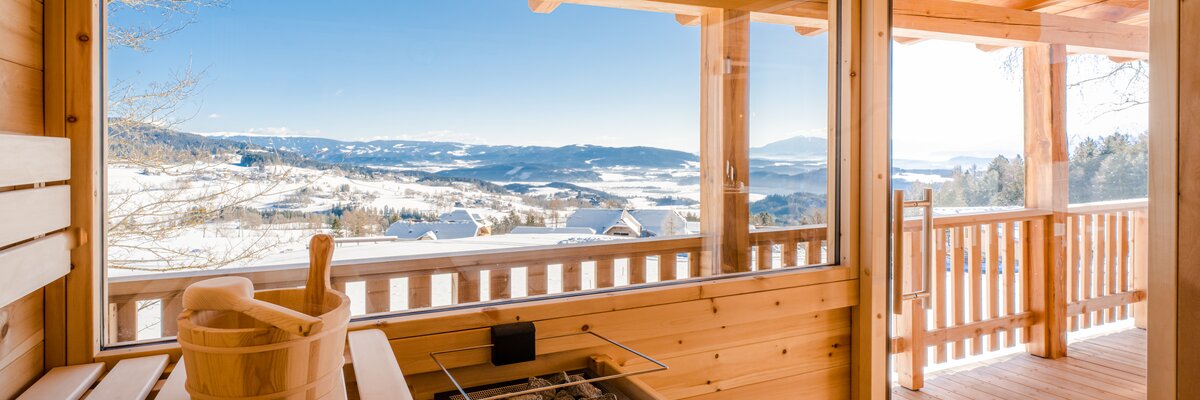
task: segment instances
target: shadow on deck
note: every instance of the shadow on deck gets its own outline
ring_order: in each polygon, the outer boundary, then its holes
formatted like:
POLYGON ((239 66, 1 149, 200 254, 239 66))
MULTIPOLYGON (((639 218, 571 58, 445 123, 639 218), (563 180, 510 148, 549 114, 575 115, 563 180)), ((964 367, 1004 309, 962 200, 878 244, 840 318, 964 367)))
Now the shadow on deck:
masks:
POLYGON ((1043 359, 1027 354, 1016 354, 939 372, 926 377, 925 388, 919 391, 911 391, 898 386, 893 389, 893 398, 904 399, 1124 399, 1138 400, 1146 398, 1146 331, 1136 328, 1089 338, 1069 344, 1068 357, 1056 360, 1043 359))

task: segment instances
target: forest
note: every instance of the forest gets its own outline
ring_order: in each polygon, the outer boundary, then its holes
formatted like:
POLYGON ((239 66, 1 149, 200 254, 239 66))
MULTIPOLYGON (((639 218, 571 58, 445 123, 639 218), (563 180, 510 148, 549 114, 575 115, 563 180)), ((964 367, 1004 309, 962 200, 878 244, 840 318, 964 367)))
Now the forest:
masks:
MULTIPOLYGON (((1073 204, 1115 200, 1146 198, 1148 191, 1148 135, 1144 133, 1135 136, 1118 132, 1099 138, 1085 138, 1071 147, 1068 164, 1069 186, 1069 202, 1073 204)), ((986 168, 973 168, 955 167, 948 181, 933 185, 935 190, 934 203, 939 207, 985 207, 1024 206, 1024 160, 1020 155, 1010 158, 1001 155, 994 158, 986 168)), ((908 196, 914 197, 929 184, 914 184, 909 190, 908 196)))

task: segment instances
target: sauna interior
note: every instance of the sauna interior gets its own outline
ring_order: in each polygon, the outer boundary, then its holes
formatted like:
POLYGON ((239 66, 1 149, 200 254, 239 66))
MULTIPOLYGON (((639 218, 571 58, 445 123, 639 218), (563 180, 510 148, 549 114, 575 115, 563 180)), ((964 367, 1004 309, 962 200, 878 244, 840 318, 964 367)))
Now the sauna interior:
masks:
MULTIPOLYGON (((1200 228, 1200 90, 1200 3, 1175 0, 517 0, 302 4, 209 0, 0 0, 0 399, 562 399, 1200 399, 1200 345, 1186 338, 1200 329, 1200 268, 1183 239, 1200 228), (1009 127, 1020 170, 983 188, 1014 187, 1013 205, 943 213, 955 181, 989 168, 932 172, 939 167, 905 167, 905 152, 935 134, 936 120, 962 121, 957 101, 1009 127), (327 120, 318 109, 286 109, 310 101, 355 123, 404 124, 457 104, 530 131, 496 143, 465 145, 458 139, 298 142, 320 132, 186 133, 259 112, 327 120), (1127 142, 1092 141, 1075 128, 1112 116, 1075 117, 1081 87, 1079 56, 1138 80, 1144 98, 1120 97, 1115 109, 1139 107, 1141 129, 1127 142), (1076 158, 1117 148, 1140 150, 1141 192, 1116 200, 1076 196, 1125 181, 1105 178, 1076 186, 1076 158), (817 121, 815 161, 772 164, 759 127, 795 113, 817 121), (957 76, 935 65, 959 65, 983 57, 1003 61, 1013 94, 962 98, 941 91, 957 76), (235 98, 274 85, 336 78, 357 79, 347 92, 269 92, 273 108, 255 108, 235 98), (685 121, 670 150, 660 134, 644 129, 602 146, 604 127, 653 121, 659 112, 685 121), (204 364, 202 354, 288 346, 290 356, 204 364), (814 55, 797 68, 781 67, 764 52, 787 39, 814 55), (189 286, 217 277, 236 297, 221 304, 184 295, 189 286), (261 333, 219 344, 201 328, 246 320, 261 333), (205 59, 203 48, 250 60, 241 67, 250 79, 218 78, 223 64, 205 59), (561 122, 579 129, 582 145, 564 143, 541 127, 561 122), (362 188, 383 187, 417 203, 357 208, 388 196, 362 188), (635 176, 692 191, 686 197, 628 183, 635 176), (911 55, 938 46, 967 47, 944 60, 911 55), (577 59, 590 75, 564 77, 556 62, 577 59), (363 92, 397 83, 413 91, 367 99, 363 92), (270 64, 280 53, 335 60, 270 64), (759 191, 799 184, 810 181, 805 195, 759 191), (172 82, 136 88, 143 70, 172 82), (234 255, 212 242, 223 235, 243 247, 234 255), (200 43, 194 53, 164 45, 177 39, 200 43), (805 102, 762 108, 803 91, 805 102), (265 302, 299 306, 256 315, 265 302), (254 226, 306 226, 287 235, 254 226), (944 173, 930 184, 896 178, 944 173), (479 76, 434 84, 441 73, 479 76), (255 190, 271 200, 224 198, 255 190), (235 104, 220 112, 207 110, 220 98, 235 104), (182 61, 172 69, 156 64, 168 55, 182 61), (1091 153, 1076 150, 1088 143, 1110 147, 1091 153), (800 213, 795 198, 820 204, 800 213), (421 92, 427 83, 456 94, 421 92), (561 34, 531 34, 544 25, 561 34), (762 168, 798 168, 783 175, 762 168)), ((980 147, 991 141, 989 121, 957 128, 980 147)), ((1132 170, 1113 156, 1094 168, 1117 177, 1132 170)))

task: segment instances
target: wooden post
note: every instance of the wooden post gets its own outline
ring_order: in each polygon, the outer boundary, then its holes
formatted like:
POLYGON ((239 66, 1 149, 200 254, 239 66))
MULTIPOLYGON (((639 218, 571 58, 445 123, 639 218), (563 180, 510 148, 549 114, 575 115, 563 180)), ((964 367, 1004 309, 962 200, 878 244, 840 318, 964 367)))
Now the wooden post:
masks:
POLYGON ((1200 304, 1196 288, 1200 287, 1200 270, 1197 266, 1200 246, 1179 244, 1181 236, 1200 229, 1200 187, 1200 100, 1194 96, 1200 91, 1200 77, 1193 72, 1200 67, 1200 52, 1193 39, 1200 35, 1200 3, 1180 0, 1156 1, 1150 11, 1151 29, 1150 53, 1154 60, 1151 64, 1150 101, 1155 105, 1150 108, 1149 131, 1153 138, 1149 143, 1149 182, 1147 279, 1148 297, 1144 308, 1147 315, 1147 398, 1152 399, 1200 398, 1200 355, 1194 340, 1180 340, 1180 333, 1193 336, 1200 322, 1195 312, 1200 304))
POLYGON ((748 78, 748 51, 750 15, 744 11, 725 9, 706 9, 701 17, 701 220, 702 248, 701 275, 750 271, 749 233, 748 78))
MULTIPOLYGON (((1133 225, 1133 254, 1132 258, 1133 268, 1133 290, 1148 291, 1149 274, 1148 261, 1149 252, 1148 233, 1149 229, 1146 210, 1139 210, 1134 212, 1133 225)), ((1147 301, 1133 304, 1133 309, 1135 324, 1138 328, 1147 329, 1148 323, 1147 301)))
POLYGON ((1042 224, 1035 224, 1032 254, 1040 255, 1029 265, 1031 282, 1030 305, 1036 320, 1031 329, 1031 339, 1027 347, 1029 352, 1040 357, 1057 358, 1066 356, 1066 288, 1065 277, 1066 251, 1065 234, 1068 197, 1068 162, 1065 120, 1066 102, 1066 46, 1040 44, 1026 47, 1024 51, 1025 143, 1026 169, 1025 207, 1049 210, 1053 212, 1042 224))
MULTIPOLYGON (((929 298, 903 301, 901 307, 902 312, 896 318, 896 333, 904 342, 905 351, 896 353, 896 370, 900 385, 911 390, 918 390, 923 387, 924 379, 923 369, 927 358, 927 348, 925 344, 926 320, 926 312, 923 301, 933 301, 929 298)), ((923 286, 921 269, 926 268, 921 264, 922 254, 922 245, 920 236, 911 232, 904 233, 906 250, 903 256, 894 261, 898 270, 902 267, 905 278, 901 289, 909 293, 923 286)))

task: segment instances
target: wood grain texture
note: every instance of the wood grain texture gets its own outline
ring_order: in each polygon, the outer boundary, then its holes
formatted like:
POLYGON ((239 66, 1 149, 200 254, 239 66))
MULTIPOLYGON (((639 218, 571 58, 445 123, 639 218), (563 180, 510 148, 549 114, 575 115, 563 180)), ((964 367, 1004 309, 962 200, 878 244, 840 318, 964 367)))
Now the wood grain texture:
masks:
POLYGON ((348 344, 353 364, 358 391, 359 398, 363 400, 381 400, 385 399, 400 400, 412 400, 412 396, 405 382, 404 376, 392 353, 386 335, 380 330, 363 330, 354 332, 348 333, 348 344))
POLYGON ((37 70, 43 70, 43 4, 35 0, 7 0, 0 3, 0 26, 0 56, 0 60, 5 60, 37 70))
POLYGON ((67 139, 40 136, 5 134, 0 132, 0 172, 0 187, 60 181, 64 181, 70 178, 70 144, 67 139))
POLYGON ((8 305, 21 298, 66 275, 70 270, 69 249, 70 241, 66 233, 58 233, 0 251, 0 276, 5 276, 5 284, 0 286, 0 306, 8 305))
POLYGON ((21 394, 18 400, 28 400, 51 399, 74 400, 81 398, 86 391, 90 389, 104 371, 104 363, 92 363, 79 365, 59 367, 50 370, 31 387, 21 394))
POLYGON ((702 236, 701 275, 751 271, 749 236, 749 110, 748 81, 750 17, 748 12, 728 9, 707 9, 701 16, 701 96, 700 151, 701 169, 701 232, 702 236))
MULTIPOLYGON (((1200 54, 1195 48, 1182 46, 1183 40, 1194 41, 1200 21, 1200 3, 1179 1, 1156 2, 1150 11, 1151 37, 1151 51, 1154 61, 1151 65, 1150 99, 1156 105, 1150 108, 1149 131, 1156 138, 1149 143, 1149 155, 1148 285, 1150 297, 1148 301, 1148 397, 1158 399, 1183 398, 1179 392, 1181 370, 1177 362, 1181 328, 1179 316, 1180 271, 1185 252, 1199 251, 1197 246, 1179 246, 1181 233, 1193 231, 1196 225, 1185 224, 1180 214, 1183 210, 1181 181, 1195 181, 1200 174, 1196 168, 1183 169, 1181 163, 1188 159, 1194 164, 1200 156, 1200 146, 1195 145, 1199 127, 1194 119, 1200 111, 1200 102, 1194 96, 1200 92, 1200 82, 1193 71, 1200 65, 1200 54), (1191 123, 1185 127, 1184 118, 1191 123)), ((1196 261, 1193 253, 1188 260, 1196 261)))
POLYGON ((899 387, 892 388, 894 398, 915 400, 936 399, 954 400, 984 398, 1023 399, 1101 399, 1138 400, 1147 398, 1146 335, 1144 330, 1132 329, 1071 343, 1067 357, 1051 360, 1023 354, 1009 356, 937 372, 928 378, 929 385, 919 393, 899 387))
POLYGON ((0 59, 0 132, 9 132, 28 135, 40 135, 44 133, 43 82, 43 71, 2 59, 0 59))
POLYGON ((33 189, 0 192, 0 221, 4 221, 4 225, 0 229, 0 248, 14 243, 65 228, 70 224, 70 206, 69 202, 70 188, 64 185, 33 189))
POLYGON ((145 399, 150 393, 168 363, 169 359, 167 355, 159 355, 120 361, 106 375, 87 396, 87 400, 136 400, 145 399))

